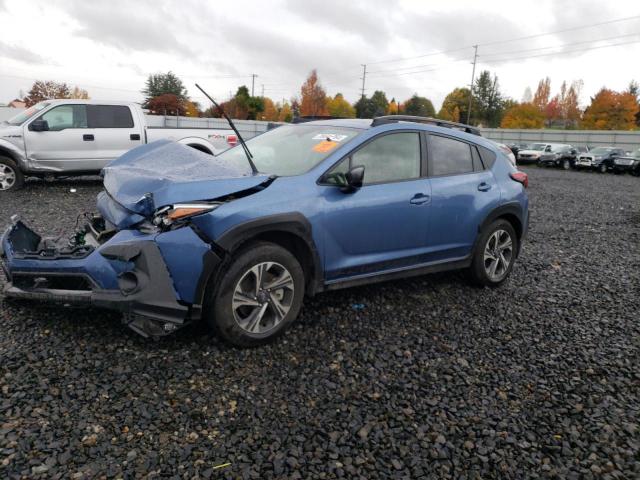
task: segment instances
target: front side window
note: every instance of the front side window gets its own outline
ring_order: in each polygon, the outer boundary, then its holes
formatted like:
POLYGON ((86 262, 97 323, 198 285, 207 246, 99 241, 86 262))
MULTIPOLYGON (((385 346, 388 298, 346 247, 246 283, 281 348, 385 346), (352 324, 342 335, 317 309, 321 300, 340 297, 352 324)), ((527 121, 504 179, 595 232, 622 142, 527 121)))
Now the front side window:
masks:
POLYGON ((39 119, 47 122, 49 131, 57 131, 74 128, 87 128, 87 124, 86 105, 61 105, 53 108, 42 115, 39 119))
POLYGON ((429 137, 430 149, 430 154, 432 169, 431 173, 433 176, 444 175, 462 174, 474 171, 472 152, 469 144, 449 138, 432 135, 429 137))
POLYGON ((420 148, 420 138, 418 133, 410 132, 402 132, 382 136, 375 139, 354 153, 351 157, 351 166, 365 166, 364 185, 377 183, 398 181, 419 178, 421 161, 420 148))
POLYGON ((7 122, 10 125, 16 126, 21 125, 27 120, 42 110, 50 105, 50 103, 45 102, 41 102, 33 106, 9 119, 7 122))
POLYGON ((89 128, 133 128, 134 124, 130 109, 126 106, 114 105, 89 105, 87 109, 88 111, 88 120, 89 128))

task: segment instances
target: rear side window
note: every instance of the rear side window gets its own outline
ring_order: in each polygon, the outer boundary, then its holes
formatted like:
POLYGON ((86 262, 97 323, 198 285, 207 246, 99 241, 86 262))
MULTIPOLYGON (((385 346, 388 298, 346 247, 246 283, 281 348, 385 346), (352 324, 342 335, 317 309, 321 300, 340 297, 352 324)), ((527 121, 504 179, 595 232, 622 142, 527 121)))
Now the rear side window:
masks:
POLYGON ((134 125, 130 109, 126 106, 110 105, 88 105, 87 108, 88 124, 89 128, 132 128, 134 125))
POLYGON ((429 140, 430 145, 431 173, 434 176, 460 174, 468 173, 474 171, 473 159, 470 145, 464 142, 440 136, 430 135, 429 140))
POLYGON ((478 145, 477 148, 480 154, 485 169, 491 169, 496 159, 496 153, 491 150, 482 146, 478 145))

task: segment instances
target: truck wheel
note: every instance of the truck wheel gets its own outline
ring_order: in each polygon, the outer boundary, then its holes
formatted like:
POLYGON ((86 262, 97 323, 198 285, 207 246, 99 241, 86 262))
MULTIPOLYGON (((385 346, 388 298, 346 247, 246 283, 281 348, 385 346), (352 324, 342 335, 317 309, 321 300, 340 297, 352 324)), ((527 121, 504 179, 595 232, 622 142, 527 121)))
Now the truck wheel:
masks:
POLYGON ((598 171, 601 173, 606 173, 607 171, 607 166, 605 164, 601 164, 598 168, 598 171))
POLYGON ((305 282, 304 272, 297 259, 288 251, 276 244, 261 242, 252 245, 234 258, 219 281, 215 293, 208 296, 212 303, 209 309, 207 320, 212 328, 228 342, 239 347, 249 347, 261 345, 269 342, 280 336, 296 318, 300 310, 304 296, 305 282))
POLYGON ((0 191, 18 190, 24 185, 24 176, 16 164, 12 159, 5 157, 0 157, 0 191))
POLYGON ((562 164, 563 169, 566 170, 570 170, 571 166, 571 165, 570 161, 565 159, 562 164))

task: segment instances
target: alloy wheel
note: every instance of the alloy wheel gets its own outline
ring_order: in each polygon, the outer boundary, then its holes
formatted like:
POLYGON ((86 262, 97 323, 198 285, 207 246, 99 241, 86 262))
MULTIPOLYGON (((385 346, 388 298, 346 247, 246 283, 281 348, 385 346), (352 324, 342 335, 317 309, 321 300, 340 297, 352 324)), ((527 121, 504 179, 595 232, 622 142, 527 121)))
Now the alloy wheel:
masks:
POLYGON ((490 280, 494 282, 500 282, 506 275, 513 258, 513 241, 510 234, 506 230, 499 229, 492 233, 485 246, 484 255, 484 263, 485 271, 490 280))
POLYGON ((563 165, 564 170, 569 170, 570 168, 570 164, 569 160, 564 160, 563 165))
POLYGON ((291 308, 294 297, 294 280, 290 272, 281 264, 273 262, 263 262, 253 266, 245 272, 237 283, 232 298, 232 309, 235 320, 240 328, 252 334, 264 334, 276 328, 283 320, 291 308))
POLYGON ((16 181, 16 173, 14 169, 10 166, 2 163, 0 163, 0 190, 8 190, 14 186, 16 181))

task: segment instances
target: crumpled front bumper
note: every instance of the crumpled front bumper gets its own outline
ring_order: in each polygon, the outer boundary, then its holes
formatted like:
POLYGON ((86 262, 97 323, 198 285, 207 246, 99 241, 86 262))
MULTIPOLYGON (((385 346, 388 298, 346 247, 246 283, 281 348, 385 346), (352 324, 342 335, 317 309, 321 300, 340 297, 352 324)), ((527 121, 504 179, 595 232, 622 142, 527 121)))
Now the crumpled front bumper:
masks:
POLYGON ((56 303, 93 306, 123 312, 126 324, 144 336, 161 336, 200 318, 205 285, 211 270, 205 272, 204 265, 218 265, 221 261, 212 251, 209 245, 188 227, 165 233, 144 233, 134 229, 120 231, 106 242, 73 254, 54 252, 34 253, 32 247, 41 238, 20 221, 16 221, 0 238, 0 262, 8 280, 4 292, 7 297, 56 303))

